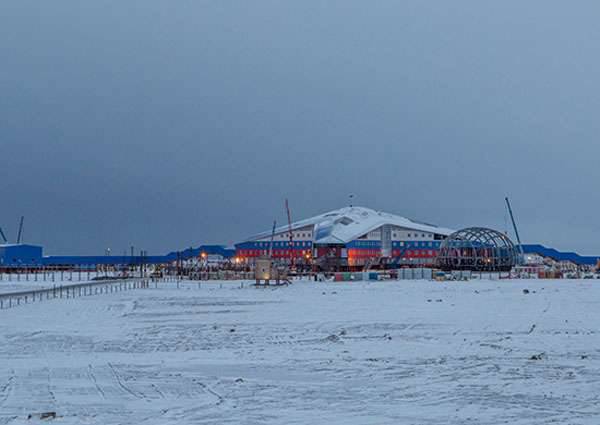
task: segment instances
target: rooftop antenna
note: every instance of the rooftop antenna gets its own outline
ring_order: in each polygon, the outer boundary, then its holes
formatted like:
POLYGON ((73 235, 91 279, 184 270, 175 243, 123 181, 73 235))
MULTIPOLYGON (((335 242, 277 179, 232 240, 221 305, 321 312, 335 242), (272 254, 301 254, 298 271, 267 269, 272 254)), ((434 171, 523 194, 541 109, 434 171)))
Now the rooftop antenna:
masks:
POLYGON ((507 237, 509 236, 508 217, 508 209, 506 208, 505 207, 503 216, 504 222, 504 230, 503 228, 504 233, 507 237))
POLYGON ((21 216, 18 233, 16 244, 21 244, 22 240, 23 227, 24 221, 24 216, 21 216))
POLYGON ((520 238, 512 210, 510 202, 508 197, 505 197, 506 204, 508 209, 517 241, 519 246, 519 250, 522 256, 524 256, 524 250, 523 250, 520 238))
POLYGON ((274 220, 273 225, 270 242, 269 251, 269 259, 272 259, 273 253, 273 245, 276 227, 276 220, 274 220))
POLYGON ((0 228, 0 238, 1 236, 5 244, 9 242, 8 241, 1 227, 0 228))
POLYGON ((293 234, 292 227, 291 214, 289 206, 288 200, 286 197, 285 204, 287 214, 289 233, 289 243, 290 261, 291 269, 295 269, 295 263, 293 247, 293 234))

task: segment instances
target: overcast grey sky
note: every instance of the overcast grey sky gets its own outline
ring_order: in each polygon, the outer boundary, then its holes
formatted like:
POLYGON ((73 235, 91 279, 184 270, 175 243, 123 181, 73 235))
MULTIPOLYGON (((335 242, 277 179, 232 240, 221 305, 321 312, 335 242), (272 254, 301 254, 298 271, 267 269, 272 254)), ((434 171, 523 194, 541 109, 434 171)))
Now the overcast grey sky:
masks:
POLYGON ((510 195, 524 241, 600 255, 599 146, 600 4, 596 1, 284 1, 126 1, 3 0, 0 4, 0 224, 14 239, 20 214, 26 215, 25 241, 43 244, 47 253, 100 254, 109 246, 116 254, 132 244, 156 254, 201 243, 232 243, 285 220, 284 197, 289 197, 294 219, 347 205, 348 193, 355 193, 355 203, 454 228, 479 224, 505 229, 504 195, 510 195))

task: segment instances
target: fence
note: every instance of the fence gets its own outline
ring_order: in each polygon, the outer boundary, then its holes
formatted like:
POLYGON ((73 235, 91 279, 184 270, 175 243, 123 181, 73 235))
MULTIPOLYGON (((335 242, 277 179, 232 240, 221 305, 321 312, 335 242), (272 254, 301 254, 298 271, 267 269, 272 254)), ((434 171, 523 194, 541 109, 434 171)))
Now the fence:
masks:
MULTIPOLYGON (((23 267, 19 268, 0 268, 0 282, 5 280, 17 282, 26 282, 30 281, 35 282, 41 281, 48 282, 66 281, 73 282, 80 281, 78 282, 89 281, 93 279, 110 278, 118 278, 120 272, 113 270, 101 270, 85 268, 61 269, 57 267, 23 267)), ((134 276, 141 277, 138 270, 134 276)))
POLYGON ((95 282, 80 284, 53 286, 52 288, 36 289, 25 291, 0 294, 0 309, 5 309, 14 307, 22 304, 37 303, 47 300, 59 298, 67 298, 65 299, 125 291, 129 290, 149 288, 149 281, 144 279, 140 280, 122 280, 95 282))
POLYGON ((198 280, 202 281, 217 280, 234 280, 255 279, 255 272, 234 271, 224 270, 218 271, 193 271, 186 277, 190 280, 198 280))

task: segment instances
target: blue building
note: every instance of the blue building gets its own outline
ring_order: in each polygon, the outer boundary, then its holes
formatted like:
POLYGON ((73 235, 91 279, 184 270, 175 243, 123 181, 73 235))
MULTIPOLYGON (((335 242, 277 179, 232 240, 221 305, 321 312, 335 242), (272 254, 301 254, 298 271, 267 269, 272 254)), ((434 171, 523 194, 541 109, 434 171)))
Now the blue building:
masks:
POLYGON ((574 252, 563 252, 538 244, 526 244, 522 246, 524 254, 536 254, 541 256, 550 258, 556 261, 568 261, 578 265, 595 266, 600 259, 600 256, 582 256, 574 252))
POLYGON ((101 265, 129 265, 152 264, 168 264, 176 261, 202 257, 208 255, 217 255, 225 259, 232 259, 235 255, 235 249, 217 245, 204 245, 179 251, 174 251, 164 255, 141 256, 137 255, 133 256, 124 255, 110 256, 79 256, 75 255, 57 256, 43 256, 43 250, 41 246, 21 244, 0 245, 0 267, 33 267, 42 266, 59 267, 82 266, 93 267, 101 265))
POLYGON ((43 262, 43 250, 41 246, 22 244, 5 244, 0 246, 0 267, 40 266, 43 262))
POLYGON ((41 261, 43 265, 50 266, 61 266, 65 267, 72 266, 122 265, 159 264, 166 264, 174 262, 178 260, 187 260, 193 258, 197 258, 204 254, 209 255, 219 255, 226 259, 232 259, 235 255, 235 250, 219 245, 203 245, 197 248, 189 248, 184 250, 171 252, 165 255, 139 256, 118 255, 114 256, 44 256, 41 261))

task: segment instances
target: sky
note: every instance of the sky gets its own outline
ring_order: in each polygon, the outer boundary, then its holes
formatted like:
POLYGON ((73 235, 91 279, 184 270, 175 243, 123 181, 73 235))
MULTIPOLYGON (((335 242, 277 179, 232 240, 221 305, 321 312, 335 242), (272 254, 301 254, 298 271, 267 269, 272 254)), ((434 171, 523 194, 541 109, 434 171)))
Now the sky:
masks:
POLYGON ((599 2, 590 1, 376 1, 332 0, 328 1, 130 0, 67 1, 3 0, 0 4, 0 224, 11 241, 15 239, 20 215, 25 215, 24 241, 43 245, 47 254, 103 254, 107 247, 117 254, 133 247, 157 254, 206 243, 231 244, 286 220, 284 202, 288 197, 293 220, 349 205, 348 194, 355 194, 353 203, 453 228, 481 225, 503 230, 508 226, 504 197, 511 199, 523 241, 599 256, 600 119, 599 2))

